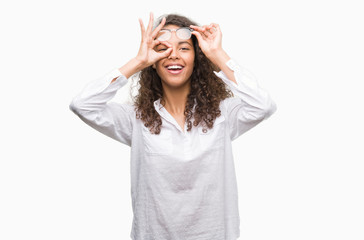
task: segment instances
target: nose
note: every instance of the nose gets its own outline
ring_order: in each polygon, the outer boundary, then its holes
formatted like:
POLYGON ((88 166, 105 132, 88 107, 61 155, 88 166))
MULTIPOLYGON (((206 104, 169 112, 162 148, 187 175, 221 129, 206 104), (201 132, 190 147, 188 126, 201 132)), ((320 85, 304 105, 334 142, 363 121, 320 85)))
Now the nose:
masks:
POLYGON ((179 55, 177 47, 173 47, 171 53, 168 58, 169 59, 179 59, 179 55))

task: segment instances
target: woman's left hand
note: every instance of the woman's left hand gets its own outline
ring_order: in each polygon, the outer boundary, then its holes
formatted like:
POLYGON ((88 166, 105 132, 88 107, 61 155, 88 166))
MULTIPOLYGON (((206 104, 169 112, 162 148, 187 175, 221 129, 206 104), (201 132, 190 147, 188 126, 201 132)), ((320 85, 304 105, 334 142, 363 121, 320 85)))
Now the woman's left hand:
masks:
POLYGON ((192 25, 189 27, 195 30, 191 33, 196 36, 200 47, 203 52, 209 60, 215 64, 220 70, 224 72, 227 77, 232 81, 236 83, 234 72, 226 64, 230 58, 226 52, 222 48, 222 34, 220 28, 218 24, 213 23, 211 24, 200 27, 192 25))
POLYGON ((215 23, 211 23, 210 25, 205 25, 201 27, 192 25, 190 27, 194 30, 191 34, 195 35, 198 40, 199 45, 204 54, 209 58, 213 56, 216 53, 222 50, 222 34, 219 25, 215 23))

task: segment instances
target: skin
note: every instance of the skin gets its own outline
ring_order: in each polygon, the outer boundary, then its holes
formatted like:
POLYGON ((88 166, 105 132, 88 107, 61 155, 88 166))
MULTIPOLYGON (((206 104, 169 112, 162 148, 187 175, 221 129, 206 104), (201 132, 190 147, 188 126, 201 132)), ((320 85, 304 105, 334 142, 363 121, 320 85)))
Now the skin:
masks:
MULTIPOLYGON (((182 129, 184 129, 185 120, 184 111, 190 87, 189 81, 193 70, 193 65, 195 54, 192 45, 192 40, 179 40, 176 36, 174 31, 171 37, 168 41, 162 42, 156 39, 159 31, 163 28, 167 28, 174 29, 179 27, 172 25, 164 26, 165 18, 153 31, 153 15, 151 12, 147 28, 145 28, 141 19, 139 19, 142 37, 140 47, 137 56, 133 58, 127 63, 118 69, 127 78, 147 67, 152 66, 155 68, 162 81, 165 104, 165 108, 175 119, 182 129), (172 63, 177 63, 185 66, 180 74, 172 74, 167 71, 165 66, 172 63)), ((216 65, 221 69, 230 80, 236 83, 234 72, 225 64, 230 58, 226 52, 222 49, 222 33, 218 24, 213 23, 209 25, 200 26, 189 26, 194 30, 192 33, 198 40, 199 45, 204 54, 216 65)))
MULTIPOLYGON (((176 36, 175 32, 172 32, 171 38, 167 41, 170 45, 172 49, 168 57, 163 58, 152 65, 156 70, 158 75, 160 76, 164 93, 165 107, 170 114, 174 117, 183 130, 184 120, 184 112, 187 96, 190 91, 190 78, 192 74, 194 66, 195 51, 194 50, 192 39, 185 40, 181 40, 176 36), (177 65, 175 64, 184 66, 181 72, 177 74, 170 73, 166 67, 169 65, 177 65)), ((167 50, 168 48, 165 44, 161 43, 154 48, 158 52, 162 52, 167 50)), ((180 26, 170 25, 162 27, 165 29, 178 29, 180 26)))

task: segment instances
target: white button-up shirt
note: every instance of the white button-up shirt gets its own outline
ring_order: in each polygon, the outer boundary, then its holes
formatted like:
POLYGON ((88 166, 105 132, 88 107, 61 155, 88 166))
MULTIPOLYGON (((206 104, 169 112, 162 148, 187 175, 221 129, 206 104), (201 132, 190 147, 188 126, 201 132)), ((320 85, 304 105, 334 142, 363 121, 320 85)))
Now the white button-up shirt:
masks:
POLYGON ((201 126, 193 127, 191 131, 182 130, 177 122, 158 100, 153 105, 162 118, 162 126, 160 135, 151 134, 140 119, 137 119, 133 104, 108 102, 115 96, 117 91, 127 83, 127 78, 116 69, 86 86, 82 92, 74 98, 70 105, 70 109, 89 125, 104 134, 131 147, 131 185, 132 205, 134 217, 130 237, 134 240, 235 240, 240 236, 237 185, 233 158, 231 141, 250 129, 271 115, 276 109, 275 103, 271 99, 266 91, 260 88, 255 78, 245 69, 241 67, 233 60, 229 60, 226 64, 233 72, 238 85, 229 80, 223 72, 214 73, 227 84, 234 93, 234 97, 223 100, 220 104, 221 116, 216 119, 213 128, 203 132, 201 126), (118 79, 111 83, 114 78, 118 79))

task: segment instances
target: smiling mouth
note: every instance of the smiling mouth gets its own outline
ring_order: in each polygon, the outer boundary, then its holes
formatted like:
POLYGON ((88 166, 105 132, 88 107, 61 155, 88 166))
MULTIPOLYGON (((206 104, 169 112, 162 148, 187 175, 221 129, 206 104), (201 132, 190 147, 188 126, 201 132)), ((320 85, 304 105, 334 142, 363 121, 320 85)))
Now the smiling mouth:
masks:
POLYGON ((183 69, 185 67, 179 64, 169 64, 171 65, 167 65, 166 68, 169 73, 174 74, 179 74, 183 69))

